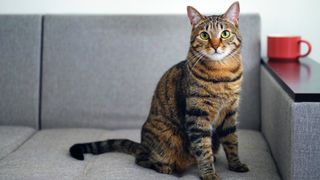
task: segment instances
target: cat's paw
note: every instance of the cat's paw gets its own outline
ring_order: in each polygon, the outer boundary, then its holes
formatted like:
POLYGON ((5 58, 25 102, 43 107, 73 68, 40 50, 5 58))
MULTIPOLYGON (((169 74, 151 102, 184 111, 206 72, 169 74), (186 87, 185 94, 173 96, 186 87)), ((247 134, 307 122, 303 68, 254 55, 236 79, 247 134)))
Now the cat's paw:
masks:
POLYGON ((229 169, 232 171, 239 172, 248 172, 249 170, 248 166, 245 164, 239 162, 239 163, 233 165, 229 165, 229 169))
POLYGON ((160 174, 161 173, 168 174, 172 174, 173 172, 172 168, 168 166, 164 166, 160 168, 159 169, 160 174))
POLYGON ((201 176, 200 179, 203 180, 220 180, 220 178, 215 172, 214 174, 210 174, 201 176))
POLYGON ((71 156, 76 159, 79 160, 84 160, 84 154, 83 149, 80 144, 74 144, 69 150, 71 156))

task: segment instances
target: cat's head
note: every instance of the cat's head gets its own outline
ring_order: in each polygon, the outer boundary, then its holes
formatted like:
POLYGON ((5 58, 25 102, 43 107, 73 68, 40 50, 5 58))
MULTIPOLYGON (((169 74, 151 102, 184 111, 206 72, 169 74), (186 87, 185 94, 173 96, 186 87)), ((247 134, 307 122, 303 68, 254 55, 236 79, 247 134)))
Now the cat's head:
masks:
POLYGON ((205 16, 201 14, 194 8, 190 6, 187 7, 188 17, 192 26, 191 41, 190 47, 196 52, 200 54, 198 55, 204 56, 211 60, 215 61, 219 61, 229 56, 232 56, 240 51, 241 41, 241 37, 238 28, 238 23, 240 10, 239 3, 235 1, 229 8, 225 13, 221 15, 205 16))

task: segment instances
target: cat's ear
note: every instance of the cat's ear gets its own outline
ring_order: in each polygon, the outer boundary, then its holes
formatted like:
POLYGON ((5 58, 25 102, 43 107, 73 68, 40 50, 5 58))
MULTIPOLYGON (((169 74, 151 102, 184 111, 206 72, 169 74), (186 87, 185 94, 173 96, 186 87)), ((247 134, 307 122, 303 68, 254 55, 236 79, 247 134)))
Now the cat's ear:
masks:
POLYGON ((194 26, 196 25, 204 18, 203 15, 200 14, 196 9, 191 6, 187 6, 187 12, 191 25, 194 26))
POLYGON ((234 2, 224 14, 223 16, 228 20, 233 23, 233 24, 238 25, 239 18, 240 12, 240 6, 238 1, 234 2))

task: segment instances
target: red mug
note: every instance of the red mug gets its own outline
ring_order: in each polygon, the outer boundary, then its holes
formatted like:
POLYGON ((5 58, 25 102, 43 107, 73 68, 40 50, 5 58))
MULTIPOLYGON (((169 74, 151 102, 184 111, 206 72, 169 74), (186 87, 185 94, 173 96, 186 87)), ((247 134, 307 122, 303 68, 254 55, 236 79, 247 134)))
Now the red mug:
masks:
POLYGON ((287 36, 273 35, 269 35, 267 39, 267 54, 269 58, 269 59, 286 60, 299 60, 300 57, 305 57, 311 53, 312 48, 311 44, 307 41, 306 40, 302 40, 300 36, 287 36), (308 47, 308 51, 304 54, 300 54, 301 43, 305 43, 308 47))

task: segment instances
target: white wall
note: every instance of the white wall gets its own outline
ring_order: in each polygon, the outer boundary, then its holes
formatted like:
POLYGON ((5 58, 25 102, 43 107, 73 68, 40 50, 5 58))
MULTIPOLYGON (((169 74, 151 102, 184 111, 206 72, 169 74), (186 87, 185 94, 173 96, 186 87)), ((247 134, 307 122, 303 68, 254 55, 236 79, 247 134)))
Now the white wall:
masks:
MULTIPOLYGON (((195 7, 201 12, 208 14, 212 14, 224 12, 229 5, 234 1, 232 0, 156 0, 70 0, 0 0, 0 14, 186 14, 186 6, 191 5, 195 7)), ((265 56, 266 52, 266 34, 279 33, 300 35, 305 39, 309 40, 313 46, 313 50, 310 56, 320 62, 320 53, 319 49, 320 45, 320 0, 240 0, 241 13, 260 13, 262 20, 262 55, 265 56)))

